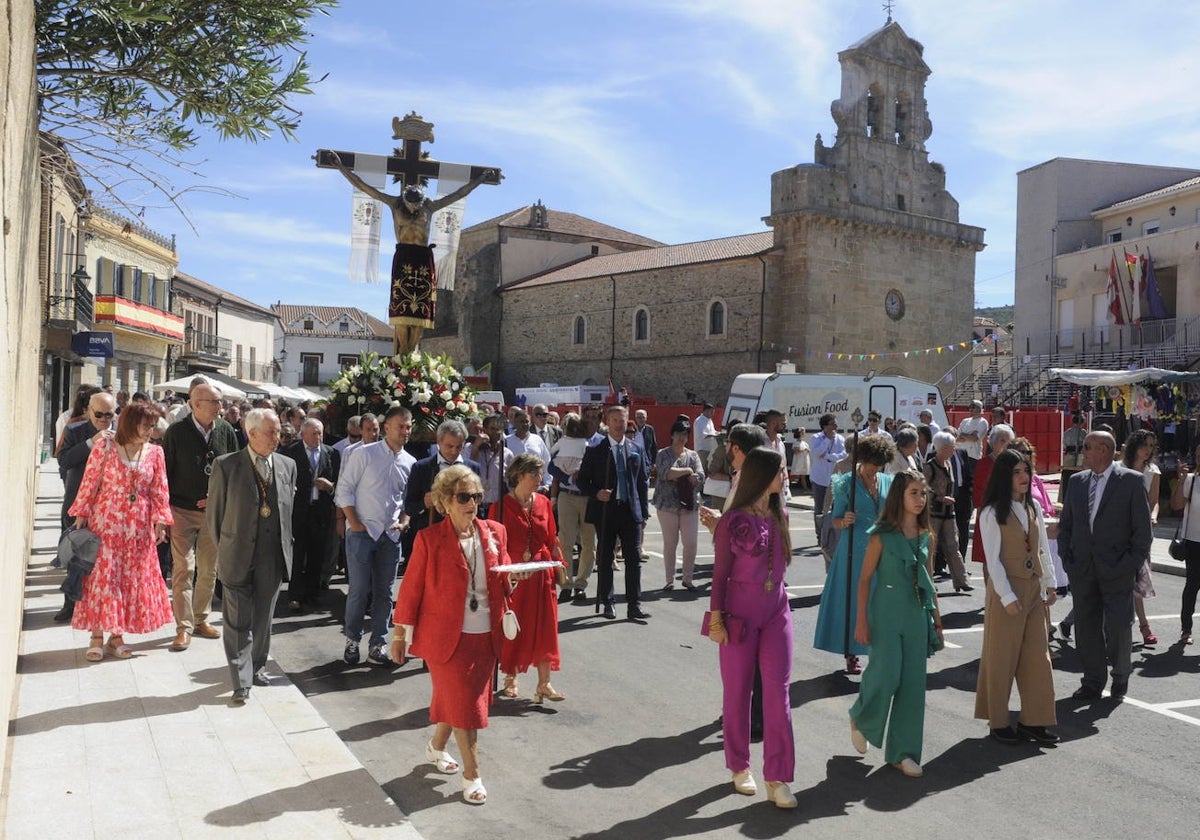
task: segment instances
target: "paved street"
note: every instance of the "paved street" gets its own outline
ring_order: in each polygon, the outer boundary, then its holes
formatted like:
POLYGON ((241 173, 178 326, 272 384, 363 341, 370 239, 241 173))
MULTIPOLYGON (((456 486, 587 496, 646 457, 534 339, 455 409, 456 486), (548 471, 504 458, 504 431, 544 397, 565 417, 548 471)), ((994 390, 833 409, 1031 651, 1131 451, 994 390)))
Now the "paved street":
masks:
MULTIPOLYGON (((971 719, 982 624, 982 580, 974 593, 942 599, 950 645, 930 662, 923 779, 904 779, 873 749, 860 759, 849 744, 846 715, 858 681, 840 673, 840 658, 811 650, 811 640, 823 574, 822 558, 810 551, 811 514, 793 510, 795 556, 789 576, 796 642, 791 695, 797 744, 797 811, 789 813, 732 792, 723 762, 719 724, 720 703, 715 648, 697 632, 707 600, 682 591, 647 597, 648 625, 605 621, 589 607, 566 605, 561 610, 563 669, 553 682, 569 699, 540 708, 529 701, 536 680, 531 673, 521 681, 522 700, 497 700, 490 727, 481 733, 481 769, 491 797, 484 808, 469 808, 459 797, 458 778, 438 775, 422 758, 428 735, 429 678, 416 663, 392 671, 343 665, 339 632, 340 592, 330 613, 280 619, 272 652, 318 710, 428 840, 465 837, 640 838, 751 836, 846 837, 889 835, 913 838, 969 830, 982 837, 1194 837, 1195 745, 1200 734, 1200 648, 1175 648, 1182 577, 1156 574, 1158 597, 1147 603, 1161 641, 1155 650, 1137 650, 1128 700, 1079 708, 1068 699, 1059 700, 1060 748, 1006 747, 986 740, 986 723, 971 719)), ((663 583, 659 533, 652 523, 646 543, 653 557, 642 567, 646 590, 653 592, 663 583)), ((1069 645, 1055 667, 1058 695, 1067 699, 1078 683, 1078 663, 1069 645)), ((761 750, 756 744, 751 758, 761 783, 761 750)), ((701 554, 706 581, 712 554, 701 554)), ((1066 613, 1067 603, 1055 607, 1056 621, 1066 613)))

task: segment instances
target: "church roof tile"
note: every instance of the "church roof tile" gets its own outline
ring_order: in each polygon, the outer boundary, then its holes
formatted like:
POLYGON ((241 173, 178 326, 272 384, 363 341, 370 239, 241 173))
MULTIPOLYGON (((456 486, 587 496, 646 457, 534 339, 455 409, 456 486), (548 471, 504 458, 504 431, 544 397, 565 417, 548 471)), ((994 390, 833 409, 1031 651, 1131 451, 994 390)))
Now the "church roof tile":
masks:
POLYGON ((530 225, 531 212, 534 205, 527 205, 517 209, 481 222, 464 229, 463 234, 490 227, 523 228, 534 230, 546 230, 550 232, 609 241, 634 244, 652 248, 662 246, 664 243, 581 216, 573 213, 545 208, 546 225, 542 228, 530 225))
MULTIPOLYGON (((337 323, 344 314, 354 326, 368 329, 376 338, 392 338, 393 329, 385 322, 357 308, 348 307, 297 305, 276 303, 270 309, 277 314, 285 333, 292 335, 347 338, 348 334, 338 330, 337 323), (291 324, 311 314, 314 320, 314 330, 294 329, 291 324)), ((352 325, 350 336, 356 331, 352 325)))
POLYGON ((505 289, 526 288, 612 275, 626 274, 734 259, 765 253, 774 247, 774 233, 770 231, 593 257, 509 284, 505 289))

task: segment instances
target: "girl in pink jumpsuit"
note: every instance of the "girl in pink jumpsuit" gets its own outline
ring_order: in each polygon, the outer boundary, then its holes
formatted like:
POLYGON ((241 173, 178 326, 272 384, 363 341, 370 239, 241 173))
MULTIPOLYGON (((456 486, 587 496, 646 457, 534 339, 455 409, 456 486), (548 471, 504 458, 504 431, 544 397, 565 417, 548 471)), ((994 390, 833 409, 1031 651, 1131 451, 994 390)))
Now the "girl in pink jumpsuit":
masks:
POLYGON ((723 684, 723 738, 727 768, 732 772, 735 791, 753 796, 758 790, 750 770, 750 704, 756 664, 762 675, 764 772, 768 800, 782 808, 795 808, 797 803, 788 786, 793 780, 795 759, 789 693, 793 647, 792 625, 784 575, 791 553, 790 539, 781 501, 781 455, 763 446, 747 453, 729 511, 721 517, 714 536, 715 556, 710 603, 709 637, 719 644, 720 671, 723 684))

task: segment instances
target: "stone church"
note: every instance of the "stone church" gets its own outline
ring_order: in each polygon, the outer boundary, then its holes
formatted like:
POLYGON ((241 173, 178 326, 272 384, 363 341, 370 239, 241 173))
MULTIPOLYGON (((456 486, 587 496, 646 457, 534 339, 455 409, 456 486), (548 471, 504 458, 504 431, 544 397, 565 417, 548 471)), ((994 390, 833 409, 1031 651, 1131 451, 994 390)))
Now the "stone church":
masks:
POLYGON ((565 385, 613 383, 672 403, 701 398, 722 403, 736 374, 774 370, 776 362, 789 359, 802 372, 901 374, 936 383, 966 351, 902 355, 906 351, 971 340, 976 253, 984 247, 983 229, 958 223, 959 205, 946 189, 944 167, 930 160, 924 144, 933 132, 923 89, 930 72, 921 46, 892 21, 840 53, 842 94, 831 106, 837 134, 831 147, 816 139, 813 162, 773 173, 768 231, 670 246, 537 204, 463 230, 454 292, 442 296, 438 327, 422 340, 424 350, 450 353, 460 365, 493 363, 494 384, 511 397, 514 388, 552 382, 565 385))

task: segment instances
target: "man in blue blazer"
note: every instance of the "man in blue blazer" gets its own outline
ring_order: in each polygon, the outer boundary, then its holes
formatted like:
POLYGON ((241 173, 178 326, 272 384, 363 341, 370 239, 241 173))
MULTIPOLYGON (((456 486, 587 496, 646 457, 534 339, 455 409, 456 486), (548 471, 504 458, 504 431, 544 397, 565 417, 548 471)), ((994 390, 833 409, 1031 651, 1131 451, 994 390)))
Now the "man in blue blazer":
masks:
POLYGON ((629 414, 624 406, 612 405, 605 411, 608 435, 585 451, 576 482, 581 492, 588 497, 585 520, 596 527, 598 546, 598 602, 603 604, 605 619, 615 619, 614 565, 616 542, 620 539, 624 560, 627 614, 630 620, 643 620, 651 616, 640 608, 640 559, 638 539, 648 502, 646 482, 641 480, 646 471, 640 450, 624 436, 629 414))
POLYGON ((1106 664, 1111 666, 1111 696, 1118 700, 1126 696, 1131 668, 1132 623, 1134 618, 1133 591, 1138 570, 1148 557, 1153 539, 1148 499, 1142 474, 1114 462, 1115 440, 1108 432, 1096 431, 1085 436, 1083 459, 1088 469, 1071 476, 1060 521, 1058 546, 1074 599, 1077 650, 1083 666, 1082 686, 1073 694, 1074 699, 1091 702, 1100 699, 1107 681, 1106 664))
POLYGON ((334 491, 340 468, 340 452, 322 442, 324 427, 320 420, 309 417, 302 422, 299 440, 283 451, 295 462, 297 474, 292 526, 293 540, 293 571, 288 590, 289 608, 294 612, 316 608, 320 589, 322 567, 329 550, 329 541, 334 537, 334 491))
POLYGON ((456 420, 447 420, 439 426, 436 433, 437 452, 413 464, 405 491, 404 512, 409 518, 409 527, 401 536, 402 566, 411 554, 416 535, 421 529, 441 520, 442 516, 434 509, 431 492, 434 479, 441 468, 458 463, 464 464, 477 474, 481 474, 481 466, 477 461, 463 458, 462 453, 468 434, 464 424, 456 420))

